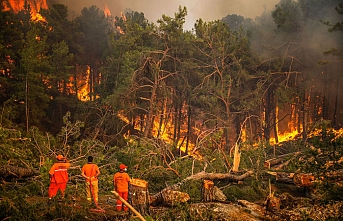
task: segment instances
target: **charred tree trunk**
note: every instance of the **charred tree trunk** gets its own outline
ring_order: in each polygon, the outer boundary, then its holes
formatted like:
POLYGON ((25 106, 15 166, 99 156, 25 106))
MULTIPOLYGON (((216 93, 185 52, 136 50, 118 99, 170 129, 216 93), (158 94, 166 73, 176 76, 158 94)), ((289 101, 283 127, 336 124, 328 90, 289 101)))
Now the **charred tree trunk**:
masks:
POLYGON ((274 133, 275 143, 279 143, 278 136, 278 109, 276 104, 273 110, 273 127, 274 133))
POLYGON ((149 209, 150 203, 149 199, 148 182, 138 179, 132 179, 130 183, 130 192, 129 190, 130 195, 129 197, 130 203, 138 212, 144 215, 146 215, 150 213, 149 209))
POLYGON ((187 137, 186 144, 186 148, 185 152, 187 156, 188 153, 189 139, 190 139, 191 129, 192 128, 191 125, 191 108, 189 105, 188 110, 188 114, 187 129, 187 137))
POLYGON ((308 108, 306 108, 307 99, 306 98, 306 93, 304 90, 304 93, 302 105, 302 110, 303 114, 302 118, 302 122, 303 128, 302 126, 303 131, 302 132, 302 138, 303 140, 307 140, 307 131, 306 127, 307 123, 307 114, 308 108))
POLYGON ((177 127, 179 122, 180 122, 178 118, 178 113, 177 115, 178 111, 177 112, 178 108, 178 103, 179 102, 175 101, 174 108, 174 123, 173 138, 173 142, 175 147, 176 147, 177 141, 177 127))
POLYGON ((269 88, 267 92, 267 95, 265 101, 265 111, 263 131, 264 138, 269 144, 270 136, 270 125, 271 125, 270 121, 271 121, 270 117, 272 109, 271 99, 272 95, 271 96, 272 92, 270 88, 269 88))

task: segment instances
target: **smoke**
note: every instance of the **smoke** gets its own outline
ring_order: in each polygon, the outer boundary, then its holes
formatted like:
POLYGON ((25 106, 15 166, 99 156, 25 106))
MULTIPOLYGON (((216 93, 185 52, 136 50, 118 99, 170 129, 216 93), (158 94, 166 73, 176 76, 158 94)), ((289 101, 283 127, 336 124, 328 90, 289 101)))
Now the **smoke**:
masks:
POLYGON ((211 21, 221 19, 229 14, 237 14, 245 17, 254 19, 255 17, 260 15, 265 9, 272 10, 279 0, 200 0, 152 0, 89 0, 48 0, 48 4, 58 3, 66 5, 69 9, 69 13, 73 18, 77 16, 84 7, 89 7, 93 5, 97 6, 102 10, 107 6, 113 16, 119 16, 121 11, 122 12, 128 9, 139 12, 143 12, 146 18, 151 22, 155 23, 164 14, 173 17, 175 12, 177 12, 179 6, 183 7, 187 7, 188 14, 186 20, 184 28, 189 30, 193 28, 195 21, 200 18, 206 21, 211 21))

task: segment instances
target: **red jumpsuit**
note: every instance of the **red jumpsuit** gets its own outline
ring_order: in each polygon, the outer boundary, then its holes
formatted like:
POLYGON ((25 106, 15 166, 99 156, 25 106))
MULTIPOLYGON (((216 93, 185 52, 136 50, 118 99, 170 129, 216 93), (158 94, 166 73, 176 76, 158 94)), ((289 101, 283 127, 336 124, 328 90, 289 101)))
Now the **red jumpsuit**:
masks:
MULTIPOLYGON (((128 174, 122 171, 115 173, 113 180, 114 180, 115 188, 116 192, 125 200, 127 201, 128 199, 128 187, 130 180, 130 178, 128 174)), ((117 200, 117 204, 116 207, 118 211, 122 210, 122 207, 124 211, 128 211, 128 209, 125 205, 124 206, 120 200, 117 200)))
POLYGON ((59 189, 60 191, 61 189, 62 197, 64 197, 64 195, 66 187, 68 180, 68 175, 67 170, 70 166, 70 163, 60 162, 56 162, 51 168, 49 172, 49 173, 51 176, 50 180, 50 184, 48 192, 49 198, 55 197, 59 189))

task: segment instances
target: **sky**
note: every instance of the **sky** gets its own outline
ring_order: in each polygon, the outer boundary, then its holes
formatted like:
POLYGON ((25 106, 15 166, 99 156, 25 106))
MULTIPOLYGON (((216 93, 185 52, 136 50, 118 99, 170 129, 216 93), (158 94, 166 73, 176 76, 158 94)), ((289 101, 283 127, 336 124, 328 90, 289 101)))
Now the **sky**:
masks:
POLYGON ((174 18, 174 13, 178 11, 179 6, 183 7, 186 6, 188 14, 185 23, 184 28, 189 30, 193 27, 196 20, 201 18, 205 21, 213 21, 219 19, 219 20, 230 14, 235 14, 254 19, 255 17, 260 15, 266 9, 271 11, 280 0, 50 0, 50 2, 57 2, 68 6, 71 15, 79 14, 83 7, 88 7, 92 5, 96 5, 103 11, 107 5, 113 16, 119 16, 120 12, 124 12, 128 9, 139 12, 143 12, 146 18, 151 22, 155 23, 164 14, 174 18))

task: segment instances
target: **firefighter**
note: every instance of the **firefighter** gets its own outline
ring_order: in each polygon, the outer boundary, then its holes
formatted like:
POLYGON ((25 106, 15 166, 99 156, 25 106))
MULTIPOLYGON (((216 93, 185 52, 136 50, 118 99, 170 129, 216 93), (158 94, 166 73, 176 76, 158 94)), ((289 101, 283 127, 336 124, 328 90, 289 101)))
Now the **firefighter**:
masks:
POLYGON ((98 202, 98 176, 100 175, 100 171, 98 166, 95 164, 93 164, 93 156, 88 156, 88 163, 83 166, 82 169, 82 175, 85 179, 86 177, 86 187, 87 199, 90 203, 92 198, 93 197, 94 202, 97 206, 98 202))
MULTIPOLYGON (((122 163, 119 167, 120 171, 115 174, 113 179, 114 187, 115 191, 125 200, 128 201, 128 193, 130 178, 128 174, 126 172, 128 167, 123 164, 122 163)), ((119 212, 120 211, 123 209, 124 211, 128 211, 128 209, 118 198, 116 208, 119 212)))
POLYGON ((66 158, 62 155, 59 155, 56 157, 57 161, 51 168, 49 172, 50 182, 49 191, 48 189, 49 200, 55 196, 56 196, 57 193, 59 189, 60 190, 62 194, 63 199, 65 195, 65 191, 68 180, 68 175, 67 170, 71 165, 66 158))

